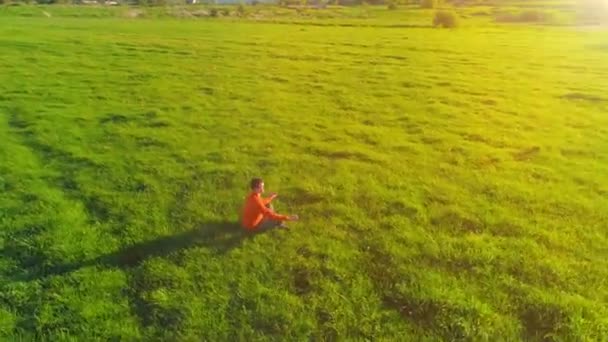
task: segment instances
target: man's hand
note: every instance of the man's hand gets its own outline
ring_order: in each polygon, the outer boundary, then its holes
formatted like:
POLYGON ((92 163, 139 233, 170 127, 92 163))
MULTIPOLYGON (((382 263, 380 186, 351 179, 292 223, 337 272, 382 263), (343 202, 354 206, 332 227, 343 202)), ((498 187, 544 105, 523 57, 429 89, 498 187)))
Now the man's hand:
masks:
POLYGON ((274 192, 270 194, 269 199, 272 200, 273 200, 279 195, 275 192, 274 192))
POLYGON ((289 216, 288 217, 288 221, 297 221, 299 220, 299 216, 297 215, 291 215, 289 216))

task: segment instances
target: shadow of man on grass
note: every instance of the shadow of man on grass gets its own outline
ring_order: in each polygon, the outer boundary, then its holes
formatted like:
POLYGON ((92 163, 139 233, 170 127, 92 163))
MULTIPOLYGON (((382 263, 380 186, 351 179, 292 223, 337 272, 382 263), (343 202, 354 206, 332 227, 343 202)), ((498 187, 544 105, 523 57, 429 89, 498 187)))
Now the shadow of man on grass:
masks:
POLYGON ((105 254, 93 259, 59 265, 36 271, 30 271, 16 276, 14 280, 27 281, 70 273, 79 269, 90 266, 128 268, 137 266, 145 260, 152 257, 164 257, 190 248, 199 247, 207 248, 218 254, 223 254, 239 246, 247 239, 261 233, 246 232, 237 222, 209 222, 199 225, 197 228, 174 235, 161 237, 148 241, 133 244, 113 253, 105 254))
POLYGON ((251 236, 236 223, 232 222, 216 222, 212 223, 205 223, 194 229, 174 235, 162 237, 153 240, 135 244, 127 247, 117 252, 101 256, 88 262, 84 263, 81 267, 99 264, 125 268, 135 266, 150 257, 161 257, 169 255, 179 251, 195 247, 204 247, 214 251, 216 254, 223 254, 237 247, 247 238, 251 236))

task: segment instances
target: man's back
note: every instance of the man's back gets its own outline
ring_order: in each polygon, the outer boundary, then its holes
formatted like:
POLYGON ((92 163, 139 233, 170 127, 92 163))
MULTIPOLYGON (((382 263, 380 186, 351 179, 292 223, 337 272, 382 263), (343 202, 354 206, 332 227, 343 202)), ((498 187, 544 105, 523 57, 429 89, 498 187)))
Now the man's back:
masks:
POLYGON ((261 196, 255 192, 251 192, 247 196, 243 207, 241 219, 241 223, 243 227, 248 229, 252 229, 256 226, 262 221, 263 217, 263 211, 259 207, 258 201, 261 200, 261 196))

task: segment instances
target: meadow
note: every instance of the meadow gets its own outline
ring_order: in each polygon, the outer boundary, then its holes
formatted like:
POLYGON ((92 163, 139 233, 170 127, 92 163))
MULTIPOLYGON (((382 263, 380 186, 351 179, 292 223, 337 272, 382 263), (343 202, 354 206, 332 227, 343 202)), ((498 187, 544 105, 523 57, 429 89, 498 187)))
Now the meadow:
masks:
MULTIPOLYGON (((608 341, 608 28, 573 24, 576 13, 549 3, 568 20, 553 24, 495 22, 489 8, 462 7, 459 29, 432 29, 432 9, 360 7, 298 12, 261 6, 271 14, 239 18, 184 18, 176 8, 145 8, 135 18, 130 7, 2 6, 0 14, 0 339, 8 341, 509 341, 608 341), (300 214, 300 222, 261 234, 245 234, 236 223, 251 177, 264 177, 267 190, 280 193, 275 206, 280 212, 300 214)), ((525 9, 526 2, 508 5, 525 9)))

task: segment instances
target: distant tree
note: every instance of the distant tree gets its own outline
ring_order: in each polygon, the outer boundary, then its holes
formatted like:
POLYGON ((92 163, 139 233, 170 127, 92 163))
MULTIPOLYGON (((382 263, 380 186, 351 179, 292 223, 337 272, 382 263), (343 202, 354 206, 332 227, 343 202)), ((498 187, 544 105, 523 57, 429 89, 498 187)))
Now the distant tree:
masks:
POLYGON ((245 16, 246 14, 246 10, 245 6, 241 3, 237 6, 237 8, 236 12, 238 16, 245 16))
POLYGON ((523 12, 517 13, 510 13, 508 12, 504 13, 500 13, 496 15, 496 22, 516 22, 523 23, 546 22, 550 22, 553 18, 552 14, 549 12, 538 10, 528 10, 523 12))
POLYGON ((422 0, 420 1, 420 5, 422 8, 431 9, 436 7, 439 5, 439 1, 437 0, 422 0))
POLYGON ((456 16, 453 12, 447 11, 437 11, 433 20, 433 25, 436 27, 453 28, 457 26, 457 20, 456 16))
MULTIPOLYGON (((177 2, 173 0, 130 0, 130 3, 134 5, 141 6, 165 6, 167 5, 176 4, 177 2)), ((102 0, 96 0, 99 1, 104 1, 102 0)), ((118 0, 119 2, 120 4, 120 0, 118 0)))

